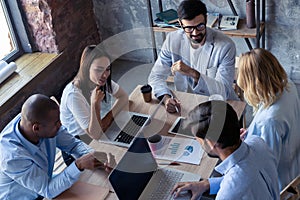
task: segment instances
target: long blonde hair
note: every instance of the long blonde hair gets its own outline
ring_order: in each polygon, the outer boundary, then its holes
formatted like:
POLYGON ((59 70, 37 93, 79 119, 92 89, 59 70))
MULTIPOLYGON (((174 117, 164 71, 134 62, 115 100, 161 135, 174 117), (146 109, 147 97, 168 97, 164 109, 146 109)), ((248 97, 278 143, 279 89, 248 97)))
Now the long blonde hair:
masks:
POLYGON ((286 72, 274 55, 270 52, 261 48, 257 48, 247 52, 240 55, 238 68, 239 70, 238 76, 237 83, 242 90, 244 90, 244 94, 245 98, 248 102, 254 109, 256 112, 261 104, 265 108, 267 108, 273 104, 282 94, 284 90, 287 86, 288 81, 286 72))

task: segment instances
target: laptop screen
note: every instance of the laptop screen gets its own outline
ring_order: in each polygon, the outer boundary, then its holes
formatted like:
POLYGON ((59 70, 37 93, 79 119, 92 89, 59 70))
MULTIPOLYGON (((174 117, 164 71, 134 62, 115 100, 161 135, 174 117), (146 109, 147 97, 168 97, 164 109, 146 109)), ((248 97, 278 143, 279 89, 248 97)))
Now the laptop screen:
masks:
POLYGON ((116 167, 111 173, 109 177, 109 181, 114 189, 116 194, 120 200, 127 200, 138 199, 141 194, 151 178, 153 174, 157 169, 157 164, 154 158, 148 145, 147 138, 137 137, 126 153, 124 155, 116 167))

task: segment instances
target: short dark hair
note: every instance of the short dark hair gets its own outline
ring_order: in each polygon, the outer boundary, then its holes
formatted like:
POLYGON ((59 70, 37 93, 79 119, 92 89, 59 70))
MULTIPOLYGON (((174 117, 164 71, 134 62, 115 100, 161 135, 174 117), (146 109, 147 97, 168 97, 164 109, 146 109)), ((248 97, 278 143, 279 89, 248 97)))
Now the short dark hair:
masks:
POLYGON ((206 138, 218 143, 221 145, 221 148, 224 148, 238 144, 240 141, 240 128, 238 118, 236 113, 233 108, 229 104, 224 101, 214 100, 202 103, 197 106, 189 113, 185 123, 189 128, 193 127, 193 134, 197 137, 204 139, 206 138))
POLYGON ((207 11, 207 9, 205 4, 202 1, 198 0, 185 0, 180 3, 180 4, 177 11, 178 13, 178 17, 181 21, 181 19, 191 20, 195 18, 197 16, 201 14, 204 15, 206 21, 207 11))
POLYGON ((55 110, 59 110, 59 106, 52 100, 47 96, 42 94, 34 94, 29 97, 23 104, 21 114, 22 112, 22 118, 32 123, 47 121, 49 116, 50 111, 55 110))

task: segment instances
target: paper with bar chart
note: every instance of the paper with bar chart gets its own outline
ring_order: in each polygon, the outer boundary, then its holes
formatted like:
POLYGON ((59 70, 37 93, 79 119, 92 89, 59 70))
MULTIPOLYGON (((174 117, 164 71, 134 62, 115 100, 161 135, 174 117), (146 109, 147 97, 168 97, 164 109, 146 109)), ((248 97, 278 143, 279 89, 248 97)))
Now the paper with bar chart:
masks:
POLYGON ((179 137, 172 137, 164 136, 162 137, 163 141, 163 147, 157 151, 153 152, 155 158, 160 159, 168 160, 172 161, 181 162, 199 165, 203 155, 203 149, 202 149, 200 144, 195 139, 179 137))

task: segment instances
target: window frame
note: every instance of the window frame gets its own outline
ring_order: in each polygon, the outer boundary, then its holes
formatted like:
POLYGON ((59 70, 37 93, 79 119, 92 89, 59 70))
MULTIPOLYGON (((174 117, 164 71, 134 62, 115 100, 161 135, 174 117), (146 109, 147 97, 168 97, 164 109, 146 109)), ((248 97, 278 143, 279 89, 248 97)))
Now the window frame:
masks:
POLYGON ((32 52, 32 48, 30 43, 28 31, 26 30, 23 19, 25 19, 26 18, 22 16, 22 13, 19 4, 17 0, 0 0, 1 6, 3 6, 4 13, 6 14, 9 19, 10 23, 8 25, 11 32, 9 33, 12 35, 14 42, 17 48, 3 58, 4 61, 9 62, 16 60, 18 58, 27 52, 32 52))

